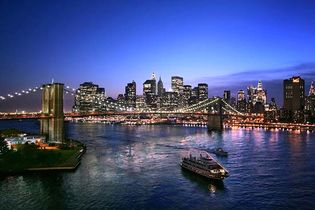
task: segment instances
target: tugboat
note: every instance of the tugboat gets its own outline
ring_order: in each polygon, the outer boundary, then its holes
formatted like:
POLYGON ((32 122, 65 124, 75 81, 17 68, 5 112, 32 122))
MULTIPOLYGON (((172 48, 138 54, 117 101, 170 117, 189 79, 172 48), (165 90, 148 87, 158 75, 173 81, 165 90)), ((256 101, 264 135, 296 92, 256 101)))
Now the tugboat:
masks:
POLYGON ((181 167, 195 173, 208 178, 218 180, 223 180, 224 178, 229 176, 229 172, 219 163, 215 160, 207 153, 203 156, 201 153, 199 158, 195 157, 190 154, 189 157, 183 157, 180 163, 181 167))
POLYGON ((222 156, 227 157, 228 155, 228 153, 221 148, 217 148, 214 152, 214 154, 216 154, 218 156, 222 156))

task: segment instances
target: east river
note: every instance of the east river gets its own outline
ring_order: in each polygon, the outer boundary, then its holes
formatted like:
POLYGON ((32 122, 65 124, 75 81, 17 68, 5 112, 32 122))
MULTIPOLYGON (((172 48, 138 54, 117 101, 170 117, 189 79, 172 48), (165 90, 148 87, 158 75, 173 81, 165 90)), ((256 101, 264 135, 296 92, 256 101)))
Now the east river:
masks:
MULTIPOLYGON (((236 129, 226 130, 222 133, 208 133, 206 128, 171 126, 162 125, 148 126, 127 126, 96 124, 66 123, 67 134, 70 138, 77 139, 87 144, 87 150, 78 169, 73 172, 57 172, 0 177, 0 209, 315 209, 315 133, 294 133, 283 131, 268 131, 261 129, 236 129), (181 155, 192 149, 209 151, 220 146, 229 152, 229 157, 215 157, 230 171, 230 176, 222 182, 213 182, 182 170, 179 165, 181 155)), ((39 121, 25 120, 27 121, 0 121, 0 129, 13 127, 30 132, 39 132, 39 121)))

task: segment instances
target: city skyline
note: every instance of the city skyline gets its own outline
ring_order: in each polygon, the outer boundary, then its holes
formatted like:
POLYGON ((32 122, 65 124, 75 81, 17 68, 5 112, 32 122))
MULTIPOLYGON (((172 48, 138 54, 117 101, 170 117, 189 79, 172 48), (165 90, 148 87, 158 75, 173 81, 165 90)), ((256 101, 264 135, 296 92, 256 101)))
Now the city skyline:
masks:
MULTIPOLYGON (((223 98, 226 90, 230 91, 230 97, 237 100, 239 90, 240 91, 245 91, 246 92, 249 87, 255 87, 256 83, 263 82, 263 87, 267 92, 267 97, 265 102, 269 103, 273 97, 277 105, 281 107, 283 106, 283 78, 278 80, 270 80, 264 81, 258 80, 248 81, 247 85, 242 86, 242 83, 238 83, 238 81, 233 81, 235 75, 229 75, 232 77, 229 79, 225 77, 226 83, 231 82, 231 85, 227 86, 219 86, 214 89, 206 82, 195 83, 191 84, 186 82, 185 78, 184 78, 177 75, 167 79, 169 79, 172 83, 173 77, 178 78, 182 78, 184 86, 197 87, 202 84, 208 85, 208 98, 219 97, 223 98), (278 95, 274 95, 275 91, 278 95), (216 92, 218 94, 213 94, 216 92)), ((23 88, 23 89, 11 91, 10 93, 2 94, 1 97, 5 96, 6 100, 1 101, 0 107, 1 111, 26 111, 36 111, 40 108, 41 104, 40 99, 40 93, 36 92, 28 94, 29 95, 22 94, 22 96, 17 95, 13 99, 7 96, 11 94, 15 95, 14 92, 20 92, 24 89, 24 90, 28 90, 28 88, 23 88)), ((120 97, 125 97, 125 90, 121 92, 116 95, 112 95, 107 93, 107 87, 103 87, 103 86, 92 81, 83 81, 76 87, 70 87, 70 89, 80 89, 81 85, 87 83, 95 84, 96 86, 100 86, 105 95, 104 96, 116 99, 120 97)), ((145 80, 139 83, 133 80, 130 81, 122 88, 125 89, 131 82, 136 84, 136 96, 145 95, 141 85, 155 77, 156 85, 158 81, 156 77, 158 76, 153 72, 152 75, 145 80)), ((307 96, 308 91, 313 81, 312 72, 306 71, 309 69, 305 68, 305 71, 300 74, 306 76, 304 77, 302 76, 305 81, 305 96, 307 96)), ((71 111, 74 103, 75 103, 75 99, 74 95, 69 94, 65 94, 64 97, 65 107, 65 111, 71 111)), ((172 89, 172 85, 170 84, 170 88, 166 89, 164 85, 164 91, 171 92, 177 92, 172 89)), ((248 76, 249 72, 239 73, 239 75, 245 74, 244 75, 248 76)), ((157 87, 155 87, 156 91, 156 95, 158 95, 157 87)), ((164 84, 168 82, 162 79, 164 84)), ((51 83, 56 81, 52 79, 51 83)), ((257 72, 252 74, 257 75, 257 72)), ((286 77, 291 79, 291 76, 286 77)), ((248 97, 247 93, 244 95, 248 97)), ((288 76, 290 73, 288 70, 288 76)), ((300 76, 299 74, 294 76, 300 76)), ((161 79, 158 75, 159 80, 161 79)), ((41 84, 36 86, 41 86, 41 84)), ((64 84, 67 86, 69 84, 64 84)), ((244 81, 247 81, 245 78, 244 81)))

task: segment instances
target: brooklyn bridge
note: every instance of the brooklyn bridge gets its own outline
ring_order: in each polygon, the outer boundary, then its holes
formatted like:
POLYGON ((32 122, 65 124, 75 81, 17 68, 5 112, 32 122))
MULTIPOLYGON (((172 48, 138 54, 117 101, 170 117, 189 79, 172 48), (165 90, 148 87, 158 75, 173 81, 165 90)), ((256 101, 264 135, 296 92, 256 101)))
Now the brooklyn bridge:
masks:
POLYGON ((259 115, 252 115, 240 112, 219 97, 215 97, 204 100, 190 106, 173 110, 168 110, 170 111, 160 109, 152 110, 148 108, 140 110, 129 108, 131 107, 126 107, 107 99, 100 103, 106 107, 108 107, 108 111, 98 112, 64 112, 63 103, 64 105, 64 94, 74 94, 77 90, 61 83, 49 83, 51 84, 46 84, 18 92, 11 93, 4 96, 0 96, 0 102, 6 100, 12 100, 23 95, 29 95, 36 92, 41 91, 41 111, 37 112, 7 113, 0 113, 0 120, 25 119, 41 119, 41 129, 42 133, 48 133, 49 129, 59 128, 60 132, 54 132, 54 136, 62 135, 63 132, 61 128, 63 128, 64 118, 78 118, 91 117, 114 116, 129 116, 133 117, 142 116, 172 116, 178 118, 193 117, 206 119, 208 128, 210 130, 222 130, 223 128, 224 121, 232 120, 245 121, 256 121, 260 122, 263 120, 263 116, 259 115))

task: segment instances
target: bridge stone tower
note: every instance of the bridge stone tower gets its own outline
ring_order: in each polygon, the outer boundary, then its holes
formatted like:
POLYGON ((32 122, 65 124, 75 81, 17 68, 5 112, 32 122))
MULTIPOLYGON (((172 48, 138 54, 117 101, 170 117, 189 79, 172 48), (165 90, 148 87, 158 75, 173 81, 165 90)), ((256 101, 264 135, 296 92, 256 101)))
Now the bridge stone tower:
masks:
POLYGON ((208 131, 222 131, 223 129, 223 124, 222 107, 222 99, 219 99, 217 104, 217 112, 214 113, 213 114, 211 109, 214 107, 209 106, 208 111, 208 131))
POLYGON ((60 143, 64 142, 64 134, 65 136, 64 128, 64 124, 63 101, 63 96, 64 84, 60 83, 54 83, 48 84, 42 86, 43 90, 42 91, 42 114, 44 119, 41 120, 41 134, 47 136, 49 142, 55 142, 60 143))

